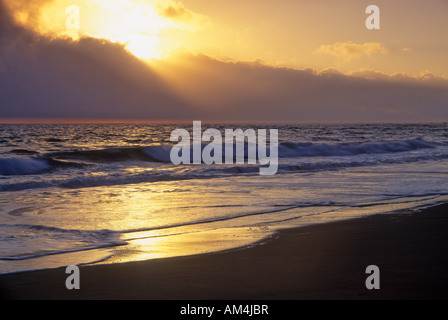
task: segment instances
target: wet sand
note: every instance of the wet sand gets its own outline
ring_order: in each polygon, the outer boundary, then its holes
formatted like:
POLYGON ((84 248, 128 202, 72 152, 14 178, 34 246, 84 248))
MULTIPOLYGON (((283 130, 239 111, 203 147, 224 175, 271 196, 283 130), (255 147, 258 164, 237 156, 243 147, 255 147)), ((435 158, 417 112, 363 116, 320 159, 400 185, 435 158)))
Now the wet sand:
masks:
POLYGON ((180 300, 282 300, 305 299, 448 299, 448 205, 440 205, 417 213, 403 212, 372 216, 281 231, 267 244, 217 253, 119 264, 88 266, 81 266, 81 290, 67 290, 65 286, 65 269, 59 269, 0 275, 0 295, 2 299, 121 299, 180 300), (364 272, 369 265, 377 265, 380 270, 380 290, 368 290, 364 284, 368 275, 364 272))

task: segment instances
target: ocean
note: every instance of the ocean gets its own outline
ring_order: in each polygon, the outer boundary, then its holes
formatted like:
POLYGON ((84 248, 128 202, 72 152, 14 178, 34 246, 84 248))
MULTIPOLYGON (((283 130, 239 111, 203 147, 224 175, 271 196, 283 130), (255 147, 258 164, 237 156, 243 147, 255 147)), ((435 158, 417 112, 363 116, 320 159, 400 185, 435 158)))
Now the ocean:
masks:
POLYGON ((177 128, 193 129, 191 124, 0 124, 0 274, 81 264, 116 263, 213 252, 255 245, 276 236, 277 230, 400 210, 418 209, 446 201, 448 193, 448 127, 443 124, 312 124, 306 125, 202 124, 203 129, 216 128, 222 132, 226 129, 278 129, 278 171, 274 176, 259 175, 260 164, 173 165, 170 160, 171 132, 177 128))

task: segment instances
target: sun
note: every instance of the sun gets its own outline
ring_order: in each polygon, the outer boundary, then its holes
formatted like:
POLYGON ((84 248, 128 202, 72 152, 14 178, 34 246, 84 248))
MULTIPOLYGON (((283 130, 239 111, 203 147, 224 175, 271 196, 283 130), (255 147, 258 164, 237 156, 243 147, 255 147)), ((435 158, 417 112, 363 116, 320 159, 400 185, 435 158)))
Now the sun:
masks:
POLYGON ((129 35, 125 43, 127 50, 137 57, 142 59, 161 58, 162 54, 159 49, 159 38, 155 35, 145 35, 138 34, 134 35, 129 35))
MULTIPOLYGON (((44 2, 40 7, 38 14, 34 14, 32 10, 26 6, 19 6, 10 1, 9 7, 14 12, 16 21, 37 33, 54 38, 67 37, 77 40, 83 37, 88 37, 102 39, 121 44, 131 53, 135 56, 142 59, 160 58, 164 53, 160 47, 162 31, 168 29, 180 29, 188 27, 184 24, 163 15, 159 0, 60 0, 44 2), (79 27, 75 30, 67 30, 67 19, 74 18, 67 15, 67 8, 71 6, 79 7, 78 13, 79 27)), ((164 39, 165 44, 168 39, 164 39)))
POLYGON ((109 1, 102 1, 96 0, 98 7, 95 15, 87 23, 85 28, 81 27, 81 32, 89 36, 108 40, 112 42, 117 42, 123 44, 129 52, 142 59, 159 58, 163 54, 159 49, 161 29, 162 30, 173 26, 173 22, 159 15, 156 6, 150 2, 144 1, 127 0, 109 1))

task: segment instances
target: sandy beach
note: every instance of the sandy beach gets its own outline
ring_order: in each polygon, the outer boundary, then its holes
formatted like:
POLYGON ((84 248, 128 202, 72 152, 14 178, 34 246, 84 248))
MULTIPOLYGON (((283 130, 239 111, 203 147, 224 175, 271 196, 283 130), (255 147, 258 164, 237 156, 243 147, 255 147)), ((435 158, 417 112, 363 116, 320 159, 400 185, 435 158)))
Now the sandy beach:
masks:
POLYGON ((81 267, 81 289, 68 291, 65 287, 65 269, 58 269, 2 275, 0 279, 1 298, 6 299, 134 299, 169 300, 279 300, 306 299, 446 299, 448 295, 448 232, 448 205, 441 205, 415 213, 403 212, 372 216, 282 231, 268 243, 254 247, 209 254, 153 260, 141 262, 81 267), (365 268, 370 265, 377 265, 380 270, 380 290, 367 290, 365 284, 366 277, 365 268))

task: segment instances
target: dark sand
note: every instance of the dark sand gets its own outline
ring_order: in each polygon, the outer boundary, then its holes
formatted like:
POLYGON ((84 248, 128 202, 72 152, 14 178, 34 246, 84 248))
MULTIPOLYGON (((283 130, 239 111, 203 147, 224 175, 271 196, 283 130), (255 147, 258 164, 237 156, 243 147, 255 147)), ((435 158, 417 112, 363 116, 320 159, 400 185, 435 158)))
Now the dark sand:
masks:
POLYGON ((65 269, 60 269, 12 274, 0 276, 0 294, 2 298, 23 299, 150 299, 161 300, 184 299, 224 300, 261 299, 265 300, 318 299, 448 299, 448 204, 425 210, 420 213, 398 213, 374 216, 281 231, 276 238, 261 246, 218 253, 121 264, 89 266, 81 267, 81 290, 68 291, 65 287, 65 269), (365 286, 365 268, 372 264, 380 267, 380 290, 367 290, 365 286))

